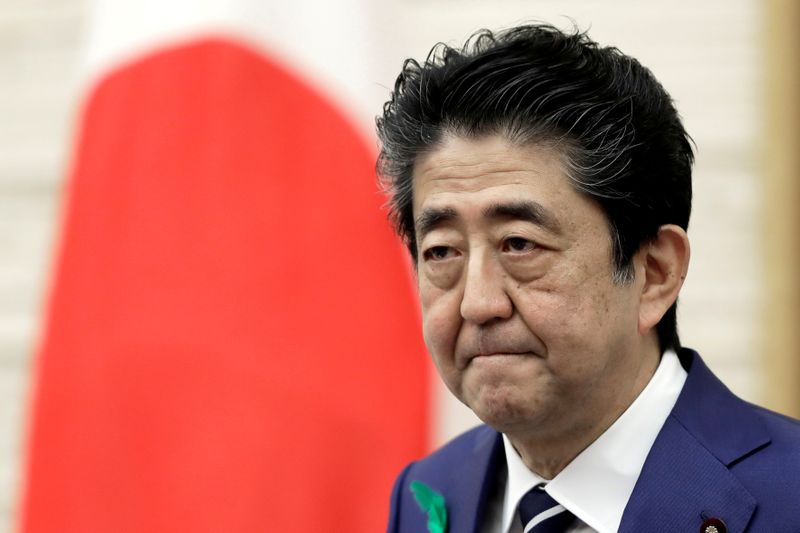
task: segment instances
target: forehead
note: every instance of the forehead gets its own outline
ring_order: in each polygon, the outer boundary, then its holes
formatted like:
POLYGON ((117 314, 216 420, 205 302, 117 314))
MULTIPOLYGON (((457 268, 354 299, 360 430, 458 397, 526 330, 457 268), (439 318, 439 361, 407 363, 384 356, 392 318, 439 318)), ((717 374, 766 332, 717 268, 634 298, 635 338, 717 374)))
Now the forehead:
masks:
POLYGON ((413 211, 416 222, 426 212, 434 211, 450 213, 450 218, 468 216, 470 212, 487 212, 493 206, 511 203, 532 202, 541 207, 543 216, 549 215, 562 223, 578 222, 582 217, 580 211, 604 219, 602 212, 594 202, 576 191, 565 172, 564 156, 555 148, 540 144, 516 145, 499 135, 470 139, 454 136, 447 137, 437 146, 417 159, 413 174, 413 211))

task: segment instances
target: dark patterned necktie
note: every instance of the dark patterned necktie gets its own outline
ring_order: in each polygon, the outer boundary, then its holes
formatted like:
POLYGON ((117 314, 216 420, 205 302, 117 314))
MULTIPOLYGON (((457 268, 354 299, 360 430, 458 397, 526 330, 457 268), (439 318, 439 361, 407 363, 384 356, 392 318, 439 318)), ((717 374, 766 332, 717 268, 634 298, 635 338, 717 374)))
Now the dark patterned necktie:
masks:
POLYGON ((519 504, 519 512, 524 528, 524 533, 564 533, 567 527, 574 522, 575 516, 567 510, 546 493, 541 486, 537 486, 524 495, 519 504))

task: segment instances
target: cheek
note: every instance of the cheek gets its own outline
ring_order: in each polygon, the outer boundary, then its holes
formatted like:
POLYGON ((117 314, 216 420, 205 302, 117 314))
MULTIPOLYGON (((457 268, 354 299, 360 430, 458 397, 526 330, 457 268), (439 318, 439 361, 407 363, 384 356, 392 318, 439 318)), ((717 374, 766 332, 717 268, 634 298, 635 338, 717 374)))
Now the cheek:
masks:
POLYGON ((630 343, 635 340, 637 323, 635 306, 629 294, 623 289, 611 287, 601 284, 585 284, 582 291, 578 291, 555 307, 544 328, 549 334, 544 341, 554 352, 554 364, 570 375, 585 376, 601 371, 609 365, 616 365, 615 361, 630 349, 630 343))
POLYGON ((511 294, 513 304, 531 331, 544 340, 551 340, 562 337, 564 333, 578 317, 576 315, 580 307, 580 303, 573 295, 566 292, 562 286, 550 279, 543 279, 533 283, 517 285, 511 294))
POLYGON ((594 283, 586 280, 582 283, 565 283, 573 280, 564 277, 559 279, 548 279, 549 283, 542 282, 522 288, 519 294, 517 307, 531 332, 539 338, 554 358, 553 363, 558 365, 576 363, 585 364, 579 361, 583 353, 590 352, 599 344, 603 344, 609 324, 611 304, 608 294, 594 283))
POLYGON ((461 323, 460 310, 460 301, 453 294, 445 293, 433 294, 421 290, 420 297, 422 306, 423 328, 424 339, 430 353, 436 359, 448 359, 452 357, 461 323))

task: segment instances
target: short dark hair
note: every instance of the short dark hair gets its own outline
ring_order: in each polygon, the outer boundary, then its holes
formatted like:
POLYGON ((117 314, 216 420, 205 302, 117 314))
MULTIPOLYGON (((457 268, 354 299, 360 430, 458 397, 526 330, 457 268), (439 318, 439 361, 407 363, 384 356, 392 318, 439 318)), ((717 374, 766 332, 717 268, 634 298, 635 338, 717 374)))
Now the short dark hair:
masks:
MULTIPOLYGON (((616 281, 622 283, 632 280, 631 259, 643 244, 654 238, 662 224, 675 224, 687 230, 691 208, 691 171, 694 157, 691 142, 669 95, 646 67, 612 47, 602 47, 575 28, 570 34, 546 24, 520 26, 495 33, 484 29, 472 35, 460 50, 440 43, 433 48, 423 64, 407 58, 392 93, 376 122, 381 148, 376 168, 389 195, 390 217, 416 263, 417 247, 413 215, 413 169, 418 156, 436 147, 446 133, 471 138, 499 133, 518 144, 541 143, 555 147, 565 158, 565 171, 576 189, 599 204, 607 218, 612 239, 616 281)), ((676 302, 656 326, 661 348, 680 349, 676 325, 676 302)))

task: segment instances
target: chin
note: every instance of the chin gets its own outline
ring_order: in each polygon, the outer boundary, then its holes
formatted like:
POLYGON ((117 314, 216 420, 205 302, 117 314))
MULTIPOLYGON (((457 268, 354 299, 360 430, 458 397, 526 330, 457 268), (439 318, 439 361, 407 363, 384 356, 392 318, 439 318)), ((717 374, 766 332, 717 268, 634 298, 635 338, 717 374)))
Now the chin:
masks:
POLYGON ((530 398, 524 398, 520 397, 519 391, 509 387, 487 387, 483 386, 479 392, 465 402, 470 409, 486 424, 503 433, 537 425, 542 416, 540 411, 530 404, 530 398))
POLYGON ((493 362, 469 368, 462 376, 461 387, 458 392, 451 388, 459 399, 464 403, 485 423, 503 433, 512 428, 528 427, 537 425, 548 417, 548 412, 553 405, 547 399, 553 395, 548 393, 550 382, 538 366, 530 367, 538 362, 524 360, 521 366, 519 361, 512 361, 513 366, 502 360, 500 365, 493 362))

